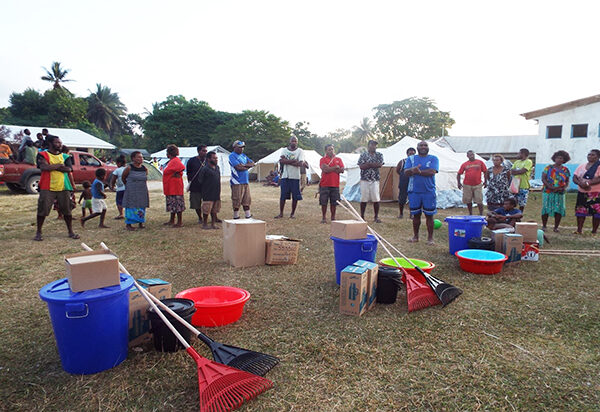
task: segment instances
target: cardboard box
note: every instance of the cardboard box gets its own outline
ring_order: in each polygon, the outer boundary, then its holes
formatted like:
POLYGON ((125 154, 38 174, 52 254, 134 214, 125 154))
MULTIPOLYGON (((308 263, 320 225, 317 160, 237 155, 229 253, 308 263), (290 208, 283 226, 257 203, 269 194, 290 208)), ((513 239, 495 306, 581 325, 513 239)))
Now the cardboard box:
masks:
POLYGON ((523 248, 521 258, 522 261, 539 261, 539 243, 537 242, 523 242, 523 248))
POLYGON ((331 236, 336 237, 342 239, 363 239, 367 238, 367 223, 354 220, 336 220, 331 222, 331 236))
POLYGON ((523 246, 523 236, 520 234, 504 234, 504 247, 505 253, 508 257, 506 263, 520 262, 523 246))
POLYGON ((278 235, 266 235, 266 254, 265 263, 269 265, 275 265, 296 264, 301 240, 278 235))
POLYGON ((368 269, 368 276, 367 299, 367 310, 371 309, 375 305, 376 301, 377 292, 378 270, 378 265, 372 262, 363 260, 359 260, 353 263, 354 266, 364 267, 368 269))
POLYGON ((245 267, 261 265, 265 264, 266 240, 266 222, 255 219, 237 219, 235 220, 223 220, 223 252, 224 260, 235 267, 245 267))
POLYGON ((505 253, 504 244, 504 236, 507 234, 512 233, 514 232, 514 228, 506 228, 504 229, 500 229, 494 230, 492 231, 493 237, 495 244, 495 251, 501 253, 505 253))
POLYGON ((523 242, 532 243, 537 242, 538 224, 535 222, 517 222, 515 225, 515 233, 523 235, 523 242))
MULTIPOLYGON (((128 331, 129 347, 144 345, 152 339, 150 332, 150 324, 147 310, 149 305, 135 285, 129 292, 129 326, 128 331)), ((159 279, 142 279, 137 281, 144 289, 159 299, 163 299, 172 297, 172 288, 170 283, 159 279)))
POLYGON ((70 288, 74 292, 78 292, 112 286, 120 284, 119 268, 117 257, 103 250, 96 251, 87 251, 65 256, 66 274, 70 288))
POLYGON ((367 307, 368 269, 363 267, 350 265, 341 271, 340 288, 340 312, 343 314, 359 316, 365 312, 367 307))

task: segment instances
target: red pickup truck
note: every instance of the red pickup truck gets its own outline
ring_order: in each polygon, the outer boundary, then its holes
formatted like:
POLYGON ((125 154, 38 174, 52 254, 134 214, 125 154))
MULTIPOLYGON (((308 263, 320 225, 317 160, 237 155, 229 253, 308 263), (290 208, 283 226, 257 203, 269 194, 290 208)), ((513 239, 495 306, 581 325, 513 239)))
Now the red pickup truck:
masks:
MULTIPOLYGON (((0 182, 4 182, 9 189, 16 193, 22 193, 23 190, 30 194, 37 194, 41 171, 33 165, 25 163, 6 163, 0 165, 0 182)), ((94 156, 86 152, 69 151, 73 158, 73 177, 76 184, 80 184, 86 181, 93 182, 96 170, 101 167, 107 171, 106 180, 107 182, 110 175, 117 167, 112 165, 108 165, 102 162, 94 156)))

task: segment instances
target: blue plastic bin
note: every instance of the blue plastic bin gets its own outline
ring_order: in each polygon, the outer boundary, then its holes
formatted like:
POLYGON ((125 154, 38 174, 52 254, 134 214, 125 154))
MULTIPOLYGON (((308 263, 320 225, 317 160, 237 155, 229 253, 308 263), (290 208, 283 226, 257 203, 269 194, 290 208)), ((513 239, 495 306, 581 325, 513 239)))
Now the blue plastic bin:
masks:
POLYGON ((336 275, 336 283, 340 285, 340 276, 341 272, 346 266, 351 265, 358 260, 364 260, 372 262, 375 262, 377 249, 377 239, 372 235, 367 235, 367 238, 363 239, 357 239, 349 240, 330 236, 333 241, 336 275))
POLYGON ((128 344, 129 289, 133 286, 133 279, 130 275, 120 274, 120 285, 80 292, 72 292, 66 278, 48 284, 39 291, 40 298, 47 302, 56 341, 63 369, 71 374, 93 374, 116 366, 127 358, 128 344))
POLYGON ((470 215, 466 216, 451 216, 446 218, 445 220, 448 224, 449 248, 449 252, 452 256, 458 251, 468 249, 468 240, 474 237, 481 237, 483 227, 486 225, 486 219, 482 216, 475 216, 470 215))

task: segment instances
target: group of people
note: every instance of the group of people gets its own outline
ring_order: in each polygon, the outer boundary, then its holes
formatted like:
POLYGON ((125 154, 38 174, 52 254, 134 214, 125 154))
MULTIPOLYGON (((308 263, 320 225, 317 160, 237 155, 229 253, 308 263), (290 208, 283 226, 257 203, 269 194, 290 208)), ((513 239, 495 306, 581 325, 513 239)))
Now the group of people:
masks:
POLYGON ((48 129, 44 128, 41 133, 37 133, 36 141, 34 142, 31 137, 31 133, 29 129, 24 129, 18 149, 14 152, 4 138, 0 137, 0 164, 11 162, 25 163, 35 165, 37 161, 37 155, 39 151, 48 149, 47 138, 49 135, 48 129))

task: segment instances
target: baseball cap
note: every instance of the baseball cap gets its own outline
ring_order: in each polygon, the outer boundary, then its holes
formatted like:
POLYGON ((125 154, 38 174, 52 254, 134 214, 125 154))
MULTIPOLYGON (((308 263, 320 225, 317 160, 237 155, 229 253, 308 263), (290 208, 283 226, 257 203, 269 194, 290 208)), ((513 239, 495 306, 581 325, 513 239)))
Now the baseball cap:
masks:
POLYGON ((244 147, 245 145, 245 143, 243 141, 237 140, 235 141, 234 141, 233 145, 234 149, 236 147, 244 147))
POLYGON ((369 139, 368 144, 374 143, 373 144, 377 145, 379 143, 375 140, 370 140, 369 139))

